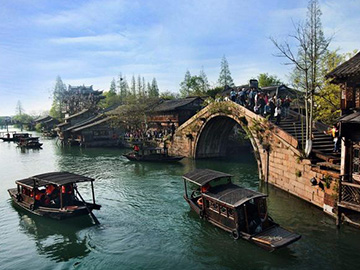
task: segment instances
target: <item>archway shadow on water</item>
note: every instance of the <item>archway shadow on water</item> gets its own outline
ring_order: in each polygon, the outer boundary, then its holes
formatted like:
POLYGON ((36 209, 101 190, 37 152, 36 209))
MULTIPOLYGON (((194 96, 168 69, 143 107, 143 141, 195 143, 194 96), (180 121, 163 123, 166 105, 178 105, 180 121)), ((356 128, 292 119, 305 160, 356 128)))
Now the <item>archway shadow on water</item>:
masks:
POLYGON ((54 261, 59 262, 63 262, 72 259, 81 259, 87 256, 91 251, 87 245, 88 239, 88 235, 81 236, 79 235, 82 230, 87 229, 93 226, 92 219, 88 216, 77 217, 67 220, 53 220, 49 218, 37 216, 33 214, 25 212, 25 210, 19 208, 11 202, 12 206, 16 209, 19 217, 19 224, 20 230, 34 240, 37 251, 40 255, 44 255, 54 261))

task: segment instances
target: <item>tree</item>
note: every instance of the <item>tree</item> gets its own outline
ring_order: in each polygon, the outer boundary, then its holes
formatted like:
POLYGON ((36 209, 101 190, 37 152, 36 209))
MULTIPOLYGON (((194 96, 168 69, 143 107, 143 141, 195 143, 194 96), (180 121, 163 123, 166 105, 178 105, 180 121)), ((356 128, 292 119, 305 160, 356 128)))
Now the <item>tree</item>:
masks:
POLYGON ((170 100, 178 98, 178 94, 177 96, 176 94, 169 91, 164 91, 166 92, 162 92, 160 95, 160 98, 166 100, 170 100))
POLYGON ((260 73, 257 78, 259 83, 259 87, 265 87, 270 86, 279 85, 283 84, 280 79, 276 78, 278 77, 274 75, 270 75, 267 73, 260 73))
POLYGON ((138 75, 137 82, 137 89, 138 95, 139 97, 143 96, 145 91, 142 86, 142 81, 140 75, 138 75))
POLYGON ((305 24, 300 23, 294 24, 295 30, 295 34, 289 36, 295 40, 297 51, 297 56, 293 51, 291 44, 289 42, 279 43, 274 38, 270 38, 275 46, 279 51, 278 57, 284 57, 291 62, 287 64, 291 64, 295 65, 292 75, 294 85, 300 90, 303 90, 304 94, 305 110, 305 130, 306 132, 305 137, 307 145, 305 151, 306 155, 310 154, 311 148, 313 120, 314 96, 317 89, 318 91, 321 76, 319 71, 322 58, 326 52, 331 39, 326 39, 324 36, 320 19, 321 15, 321 11, 317 0, 310 0, 308 6, 307 19, 305 24))
POLYGON ((146 88, 146 84, 145 79, 146 78, 142 77, 142 85, 143 95, 146 96, 148 94, 146 88))
POLYGON ((225 56, 226 55, 224 55, 221 61, 221 68, 218 81, 219 85, 223 87, 228 86, 233 87, 234 85, 233 78, 232 80, 231 73, 229 67, 228 62, 225 56))
POLYGON ((53 103, 49 113, 53 118, 60 120, 62 120, 63 116, 62 112, 63 102, 64 97, 66 92, 66 86, 62 81, 61 77, 59 76, 57 76, 55 85, 54 87, 52 97, 53 95, 53 103))
POLYGON ((205 95, 209 88, 209 86, 205 72, 202 69, 199 76, 191 76, 191 73, 187 70, 185 74, 185 76, 184 81, 180 83, 181 88, 180 89, 180 93, 182 97, 193 96, 201 96, 205 95))
POLYGON ((121 101, 123 102, 126 98, 129 92, 129 88, 125 75, 124 78, 120 72, 118 82, 118 86, 120 98, 121 101))
POLYGON ((24 112, 24 110, 22 106, 22 104, 20 100, 18 100, 15 111, 16 111, 16 115, 17 115, 21 116, 24 112))
POLYGON ((134 96, 136 96, 136 83, 134 75, 133 74, 131 81, 131 87, 130 85, 131 94, 134 96))
POLYGON ((200 71, 199 78, 200 76, 201 82, 201 91, 202 93, 206 93, 209 89, 210 87, 207 76, 205 73, 204 69, 202 68, 200 71))
POLYGON ((182 97, 185 97, 189 95, 190 87, 191 75, 189 70, 187 70, 185 74, 184 80, 180 83, 180 93, 182 97))
POLYGON ((357 53, 357 51, 351 52, 353 53, 338 54, 338 49, 333 51, 327 51, 323 58, 321 67, 320 72, 323 79, 320 83, 320 90, 315 94, 314 99, 315 104, 314 107, 314 118, 324 123, 329 125, 333 124, 340 115, 341 111, 340 107, 341 91, 340 86, 330 83, 330 79, 326 79, 325 76, 327 74, 332 70, 347 60, 357 53))
POLYGON ((112 95, 116 95, 116 82, 114 77, 113 80, 111 82, 109 91, 111 94, 112 95))
POLYGON ((103 108, 107 108, 113 106, 117 104, 121 104, 121 99, 120 95, 117 95, 116 90, 116 82, 114 78, 113 79, 111 82, 109 91, 108 91, 103 94, 105 97, 105 99, 102 99, 99 103, 99 107, 103 108))
POLYGON ((149 91, 149 97, 159 97, 159 90, 156 79, 154 77, 151 84, 151 87, 149 91))

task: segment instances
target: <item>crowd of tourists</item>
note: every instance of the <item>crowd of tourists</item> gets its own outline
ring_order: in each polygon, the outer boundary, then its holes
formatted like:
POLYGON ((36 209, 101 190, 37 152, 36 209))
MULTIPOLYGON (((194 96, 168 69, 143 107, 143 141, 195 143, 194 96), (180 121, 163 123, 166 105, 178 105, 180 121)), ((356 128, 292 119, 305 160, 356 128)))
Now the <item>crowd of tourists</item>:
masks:
MULTIPOLYGON (((273 95, 271 96, 267 93, 265 93, 253 87, 254 88, 247 89, 243 88, 236 91, 235 89, 231 89, 229 94, 223 99, 226 101, 232 101, 247 108, 248 109, 264 117, 266 117, 270 120, 276 119, 275 123, 279 124, 282 118, 287 118, 289 114, 289 111, 292 100, 289 96, 284 97, 273 95)), ((218 102, 221 99, 217 98, 218 102)))
POLYGON ((174 123, 172 123, 166 127, 158 128, 151 128, 147 130, 137 129, 132 130, 128 130, 124 135, 124 139, 139 140, 154 140, 161 139, 165 138, 169 136, 173 137, 175 133, 176 128, 174 123))

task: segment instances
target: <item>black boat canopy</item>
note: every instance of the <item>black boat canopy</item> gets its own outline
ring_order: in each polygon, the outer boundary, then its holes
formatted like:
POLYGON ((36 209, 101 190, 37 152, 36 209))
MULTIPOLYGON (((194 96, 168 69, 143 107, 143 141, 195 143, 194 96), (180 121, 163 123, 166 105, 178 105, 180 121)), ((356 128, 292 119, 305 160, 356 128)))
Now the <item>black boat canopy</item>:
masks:
POLYGON ((37 175, 24 179, 15 181, 15 183, 20 185, 25 186, 31 189, 34 187, 34 180, 35 182, 36 187, 44 186, 50 184, 58 185, 59 186, 68 184, 81 182, 94 181, 95 179, 76 174, 67 172, 52 172, 48 173, 37 175))
POLYGON ((267 195, 262 193, 258 192, 232 184, 228 184, 226 185, 218 186, 213 188, 208 192, 203 194, 203 196, 208 198, 219 202, 235 208, 243 204, 252 199, 263 197, 267 197, 267 195))
POLYGON ((208 169, 195 169, 195 170, 185 174, 183 176, 184 179, 189 181, 195 184, 200 186, 204 186, 205 185, 213 180, 225 177, 231 177, 232 175, 208 169))

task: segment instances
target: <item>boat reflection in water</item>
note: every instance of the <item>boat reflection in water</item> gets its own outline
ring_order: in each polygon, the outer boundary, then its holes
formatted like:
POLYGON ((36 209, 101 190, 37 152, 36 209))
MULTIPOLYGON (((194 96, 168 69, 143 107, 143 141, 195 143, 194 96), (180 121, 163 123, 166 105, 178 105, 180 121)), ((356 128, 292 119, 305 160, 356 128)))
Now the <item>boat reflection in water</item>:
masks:
POLYGON ((50 219, 46 219, 33 215, 28 215, 19 210, 18 212, 20 229, 27 235, 33 239, 37 250, 40 255, 44 255, 48 258, 57 262, 61 262, 76 258, 79 259, 86 257, 91 251, 87 245, 88 239, 88 235, 81 236, 81 231, 92 226, 92 222, 90 216, 77 217, 70 220, 57 221, 50 219))

